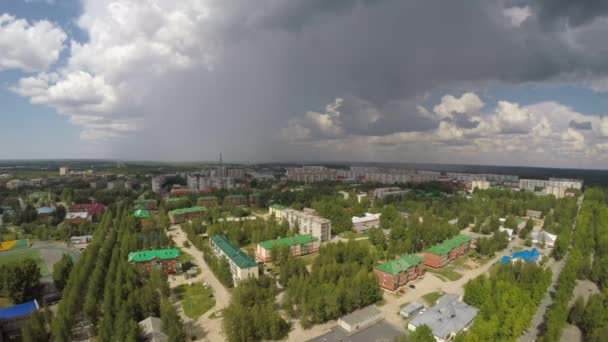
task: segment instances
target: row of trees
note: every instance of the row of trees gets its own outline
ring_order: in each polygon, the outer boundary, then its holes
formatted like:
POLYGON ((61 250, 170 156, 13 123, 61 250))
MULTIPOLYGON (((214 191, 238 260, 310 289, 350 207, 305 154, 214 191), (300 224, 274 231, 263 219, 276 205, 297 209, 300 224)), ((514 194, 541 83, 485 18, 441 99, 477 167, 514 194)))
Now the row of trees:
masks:
POLYGON ((4 265, 0 265, 0 293, 2 296, 9 297, 13 302, 17 304, 32 300, 40 295, 40 283, 39 279, 41 275, 39 267, 33 259, 29 258, 9 263, 4 265))
POLYGON ((514 264, 510 263, 498 266, 496 272, 489 275, 482 275, 468 282, 465 286, 464 302, 480 309, 470 332, 459 335, 456 340, 461 342, 470 341, 513 341, 517 339, 528 325, 548 287, 551 280, 551 270, 543 268, 533 264, 519 262, 514 264))
POLYGON ((347 243, 330 244, 320 248, 319 254, 313 264, 311 273, 296 272, 289 279, 283 306, 290 315, 300 318, 301 324, 306 327, 333 319, 376 302, 383 297, 377 285, 377 281, 372 269, 378 257, 368 245, 353 240, 347 243))

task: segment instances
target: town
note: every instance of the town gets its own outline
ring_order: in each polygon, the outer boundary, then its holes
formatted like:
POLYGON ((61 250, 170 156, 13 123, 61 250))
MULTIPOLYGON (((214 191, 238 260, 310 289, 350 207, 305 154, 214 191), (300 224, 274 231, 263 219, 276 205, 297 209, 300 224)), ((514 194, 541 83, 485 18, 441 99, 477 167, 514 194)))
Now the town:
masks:
POLYGON ((112 341, 116 338, 173 341, 193 340, 210 341, 279 340, 296 341, 372 341, 376 340, 439 341, 515 340, 525 338, 553 341, 570 334, 601 337, 601 325, 585 326, 593 307, 604 303, 606 240, 591 238, 608 225, 605 189, 591 187, 585 190, 583 180, 557 178, 523 179, 516 175, 459 173, 356 166, 346 168, 225 165, 221 162, 197 167, 160 167, 113 165, 85 169, 80 165, 57 165, 40 169, 5 168, 0 175, 1 222, 0 269, 0 330, 3 340, 112 341))

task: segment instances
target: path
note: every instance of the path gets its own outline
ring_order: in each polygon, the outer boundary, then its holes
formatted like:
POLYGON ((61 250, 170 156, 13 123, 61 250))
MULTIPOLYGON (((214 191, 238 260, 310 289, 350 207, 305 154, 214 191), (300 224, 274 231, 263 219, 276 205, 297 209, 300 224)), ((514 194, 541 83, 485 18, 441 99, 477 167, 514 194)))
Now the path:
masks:
MULTIPOLYGON (((559 262, 555 262, 550 266, 553 272, 550 286, 539 306, 527 330, 525 330, 523 335, 517 340, 521 342, 535 341, 539 333, 539 326, 543 323, 543 319, 549 306, 553 303, 553 299, 551 295, 556 289, 557 282, 559 275, 561 272, 569 255, 570 250, 572 247, 574 232, 576 228, 576 217, 572 227, 572 236, 569 247, 563 258, 559 262)), ((583 201, 583 196, 581 196, 576 204, 578 204, 577 217, 583 201)))
POLYGON ((219 281, 211 271, 203 258, 203 253, 188 240, 186 234, 179 225, 173 225, 169 231, 169 234, 173 239, 177 246, 194 258, 194 262, 202 272, 194 278, 186 279, 182 276, 173 277, 170 281, 170 287, 173 288, 184 283, 193 282, 206 282, 210 284, 213 289, 216 302, 215 306, 197 319, 191 319, 183 315, 180 304, 179 311, 190 334, 197 337, 196 341, 223 341, 225 338, 222 332, 222 318, 217 318, 213 319, 209 317, 211 314, 228 306, 230 295, 228 291, 219 281), (189 241, 190 247, 184 247, 184 241, 189 241))

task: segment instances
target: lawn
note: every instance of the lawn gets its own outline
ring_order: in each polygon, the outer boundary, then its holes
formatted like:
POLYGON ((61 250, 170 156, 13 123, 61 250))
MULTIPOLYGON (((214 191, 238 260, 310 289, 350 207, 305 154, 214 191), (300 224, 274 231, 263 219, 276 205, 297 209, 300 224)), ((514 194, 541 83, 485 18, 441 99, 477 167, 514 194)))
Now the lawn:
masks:
POLYGON ((444 292, 440 291, 436 291, 424 295, 422 296, 426 303, 430 306, 434 305, 437 300, 444 295, 444 292))
POLYGON ((42 259, 38 250, 28 249, 26 250, 20 250, 16 251, 4 252, 0 253, 0 265, 8 264, 13 262, 22 260, 28 258, 34 259, 40 269, 41 275, 44 276, 50 274, 45 262, 42 259))
POLYGON ((427 271, 431 273, 439 275, 442 278, 448 279, 448 281, 454 281, 458 280, 462 278, 462 274, 459 273, 452 268, 450 267, 444 267, 443 269, 437 270, 427 268, 427 271))
POLYGON ((177 297, 181 302, 182 307, 184 311, 184 314, 190 318, 197 318, 212 308, 215 304, 215 299, 208 297, 213 294, 212 289, 206 289, 202 284, 198 283, 191 286, 185 284, 179 286, 174 290, 177 297))

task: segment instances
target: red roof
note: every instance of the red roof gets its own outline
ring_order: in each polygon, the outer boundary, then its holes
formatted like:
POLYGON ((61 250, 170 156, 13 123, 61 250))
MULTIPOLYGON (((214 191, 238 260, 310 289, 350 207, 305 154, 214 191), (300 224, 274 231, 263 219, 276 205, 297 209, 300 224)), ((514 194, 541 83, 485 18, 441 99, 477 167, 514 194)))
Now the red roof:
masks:
POLYGON ((105 211, 105 207, 103 204, 99 203, 90 203, 86 204, 75 204, 71 206, 70 205, 69 212, 85 211, 92 215, 100 214, 104 212, 105 211))

